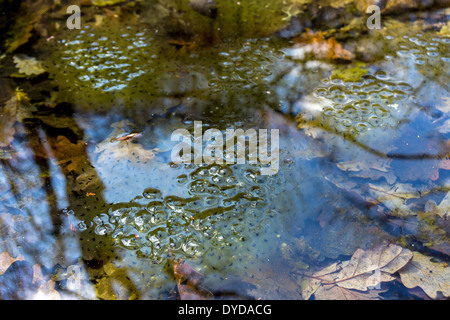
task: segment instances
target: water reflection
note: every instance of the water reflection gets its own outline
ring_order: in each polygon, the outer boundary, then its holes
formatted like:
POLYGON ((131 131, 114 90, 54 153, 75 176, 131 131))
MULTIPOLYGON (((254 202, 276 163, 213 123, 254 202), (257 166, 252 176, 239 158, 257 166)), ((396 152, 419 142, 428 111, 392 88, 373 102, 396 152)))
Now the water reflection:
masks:
MULTIPOLYGON (((1 220, 2 231, 1 252, 8 252, 11 257, 23 256, 23 261, 14 263, 1 278, 3 291, 1 295, 2 299, 31 299, 37 294, 42 298, 51 293, 44 290, 40 291, 40 287, 44 283, 32 275, 39 270, 51 271, 57 264, 68 265, 75 262, 79 257, 79 246, 77 240, 74 244, 70 228, 71 222, 63 209, 69 205, 69 201, 66 184, 66 178, 62 172, 54 153, 47 141, 47 133, 37 127, 25 129, 33 135, 14 145, 18 152, 10 159, 2 160, 1 174, 2 184, 5 188, 2 193, 2 200, 0 204, 2 213, 1 220)), ((66 292, 69 297, 73 295, 83 297, 84 292, 66 292)), ((82 289, 89 292, 89 285, 82 289)))
MULTIPOLYGON (((343 66, 296 54, 286 39, 245 39, 220 43, 213 47, 190 50, 153 37, 153 31, 115 25, 113 32, 103 35, 107 28, 91 26, 65 40, 63 31, 49 47, 52 55, 50 75, 59 87, 55 96, 61 108, 74 110, 61 116, 43 104, 48 114, 36 112, 24 122, 12 145, 17 151, 8 159, 1 160, 0 173, 0 251, 22 259, 13 263, 0 278, 2 299, 54 297, 56 290, 62 298, 107 299, 166 299, 177 295, 173 266, 175 260, 184 259, 205 277, 205 282, 217 298, 257 298, 262 294, 271 298, 299 298, 298 288, 292 288, 297 271, 315 267, 385 241, 409 240, 424 243, 428 240, 422 231, 407 226, 416 216, 392 215, 400 211, 408 214, 428 200, 439 201, 448 190, 448 143, 447 116, 448 38, 431 34, 376 37, 381 44, 392 44, 381 61, 343 66), (280 129, 280 170, 274 177, 261 175, 261 165, 174 164, 169 156, 173 146, 170 135, 176 129, 194 130, 194 121, 202 121, 203 129, 216 128, 222 132, 229 128, 280 129), (418 200, 414 208, 396 193, 405 190, 402 196, 418 200), (136 139, 120 138, 137 132, 136 139)), ((427 247, 446 255, 445 236, 427 247)))

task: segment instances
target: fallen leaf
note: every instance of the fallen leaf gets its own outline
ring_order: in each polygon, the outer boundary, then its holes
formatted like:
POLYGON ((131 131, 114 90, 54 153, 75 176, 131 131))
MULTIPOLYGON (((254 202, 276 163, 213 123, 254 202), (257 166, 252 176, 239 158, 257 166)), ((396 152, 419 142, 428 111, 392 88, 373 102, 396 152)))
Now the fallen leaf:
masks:
POLYGON ((82 169, 86 167, 90 162, 87 156, 85 141, 79 140, 74 143, 64 136, 60 135, 55 138, 50 136, 46 139, 48 146, 45 145, 38 139, 34 141, 35 146, 35 155, 43 158, 52 160, 58 163, 65 171, 69 173, 73 171, 79 173, 84 172, 82 169))
POLYGON ((379 293, 385 292, 382 290, 369 290, 365 292, 355 291, 357 290, 351 290, 335 285, 323 285, 318 288, 314 294, 316 300, 373 300, 380 299, 379 293))
POLYGON ((61 296, 59 292, 55 290, 55 282, 52 280, 47 280, 49 281, 45 282, 41 285, 39 287, 37 291, 33 296, 31 299, 34 300, 61 300, 61 296))
POLYGON ((320 31, 316 32, 309 30, 298 37, 294 41, 300 44, 305 53, 310 53, 314 54, 317 58, 321 59, 338 60, 349 61, 353 59, 354 55, 349 51, 345 49, 338 43, 336 39, 332 37, 325 39, 323 32, 320 31))
POLYGON ((370 286, 375 287, 381 282, 395 280, 391 275, 407 264, 412 259, 412 251, 393 244, 389 245, 382 245, 366 251, 359 249, 355 252, 350 261, 339 273, 334 281, 341 287, 349 289, 354 289, 364 291, 370 286))
POLYGON ((37 291, 33 293, 31 299, 34 300, 61 300, 61 296, 59 292, 55 290, 55 282, 52 280, 50 280, 43 276, 41 266, 36 263, 33 267, 33 278, 32 283, 38 287, 37 291))
POLYGON ((431 262, 432 258, 424 255, 418 252, 414 252, 412 260, 408 265, 401 269, 399 271, 402 283, 408 288, 421 287, 428 296, 434 299, 438 299, 438 292, 440 292, 446 297, 450 297, 450 273, 447 266, 441 262, 431 262))
POLYGON ((248 296, 258 299, 259 298, 263 300, 290 300, 301 299, 299 287, 291 272, 291 265, 284 260, 280 260, 263 264, 253 268, 248 269, 247 276, 242 280, 252 285, 246 292, 248 296))
POLYGON ((426 195, 427 191, 421 191, 410 184, 398 183, 393 185, 385 184, 368 184, 368 194, 372 196, 377 202, 382 204, 390 210, 395 210, 404 214, 410 214, 411 210, 407 204, 407 200, 411 199, 420 198, 425 195, 426 195))
POLYGON ((27 56, 22 54, 20 54, 13 57, 13 60, 20 74, 23 74, 27 76, 34 76, 42 74, 46 72, 41 62, 36 59, 37 58, 27 56))
POLYGON ((123 141, 120 140, 126 133, 123 127, 126 124, 122 121, 111 125, 114 129, 112 133, 104 140, 97 145, 95 152, 99 154, 98 161, 102 163, 117 163, 123 161, 128 162, 129 160, 133 160, 137 162, 141 161, 150 160, 154 158, 157 152, 156 150, 149 150, 145 149, 139 144, 130 142, 125 140, 123 141))
POLYGON ((386 183, 388 182, 379 181, 372 183, 367 183, 361 184, 335 173, 331 173, 325 172, 325 179, 329 181, 339 188, 354 195, 372 205, 381 205, 385 207, 391 212, 395 211, 397 215, 409 215, 413 213, 410 207, 411 205, 407 200, 414 199, 418 199, 428 194, 430 191, 416 188, 411 184, 407 184, 399 182, 392 184, 386 183))
MULTIPOLYGON (((338 259, 340 255, 352 255, 358 248, 362 248, 387 241, 394 238, 383 230, 380 225, 368 221, 366 217, 367 213, 355 208, 339 207, 339 197, 334 197, 329 200, 329 204, 323 206, 324 209, 318 218, 320 224, 310 226, 303 231, 305 241, 314 249, 320 252, 323 257, 327 257, 333 259, 338 259)), ((341 205, 346 206, 351 205, 350 201, 341 205)))
POLYGON ((27 95, 21 90, 17 88, 13 96, 6 102, 4 106, 1 110, 0 117, 0 147, 5 147, 9 146, 14 139, 15 129, 15 124, 18 120, 18 115, 20 107, 29 102, 27 95))
POLYGON ((15 126, 18 104, 14 96, 6 102, 1 114, 0 121, 0 147, 4 147, 9 146, 14 139, 15 130, 15 126))
POLYGON ((124 268, 119 268, 115 266, 111 263, 108 263, 103 266, 103 268, 105 275, 98 280, 95 286, 96 288, 97 297, 104 300, 133 300, 138 297, 138 293, 134 283, 130 279, 127 272, 124 268))
POLYGON ((309 299, 309 297, 320 289, 319 294, 329 297, 333 294, 335 299, 341 299, 351 295, 351 293, 340 289, 334 288, 334 286, 349 290, 358 290, 353 294, 365 296, 360 292, 366 292, 366 298, 372 298, 377 297, 375 293, 367 292, 371 290, 378 290, 381 282, 388 282, 395 279, 392 275, 411 261, 413 255, 411 251, 390 243, 389 245, 381 245, 365 251, 361 249, 356 250, 350 260, 339 263, 335 263, 311 275, 305 275, 311 279, 308 286, 303 290, 302 295, 305 299, 309 299))
POLYGON ((177 285, 178 290, 181 300, 208 300, 213 298, 213 294, 205 288, 202 287, 203 276, 192 268, 186 261, 182 260, 173 260, 173 266, 174 274, 177 285))
POLYGON ((337 166, 340 170, 352 172, 352 176, 363 178, 369 178, 373 180, 377 180, 383 176, 389 184, 393 184, 396 181, 397 177, 389 170, 390 168, 391 159, 387 159, 374 156, 369 156, 361 159, 343 162, 338 163, 337 166))
POLYGON ((23 261, 25 260, 23 256, 22 255, 18 255, 16 258, 12 258, 8 252, 5 251, 0 254, 0 275, 4 274, 5 272, 10 266, 12 264, 16 261, 23 261))
POLYGON ((354 55, 349 51, 345 49, 339 44, 335 38, 331 37, 327 40, 327 41, 329 48, 328 55, 327 53, 327 58, 331 60, 340 60, 349 61, 353 59, 354 55))

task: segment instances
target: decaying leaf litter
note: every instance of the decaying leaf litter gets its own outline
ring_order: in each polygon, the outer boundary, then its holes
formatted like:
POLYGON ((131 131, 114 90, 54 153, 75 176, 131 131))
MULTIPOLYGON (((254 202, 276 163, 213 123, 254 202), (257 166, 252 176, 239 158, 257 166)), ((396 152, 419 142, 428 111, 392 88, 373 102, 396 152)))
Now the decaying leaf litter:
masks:
MULTIPOLYGON (((266 8, 253 1, 239 8, 224 0, 212 8, 186 2, 178 11, 175 2, 96 1, 85 7, 90 20, 84 32, 67 33, 63 27, 66 16, 63 4, 41 1, 18 7, 19 19, 8 29, 2 61, 2 73, 11 80, 2 95, 1 158, 1 269, 2 298, 143 299, 147 298, 220 299, 225 292, 253 299, 395 299, 401 290, 418 299, 442 299, 449 296, 448 254, 449 171, 448 102, 448 30, 442 21, 449 13, 436 7, 422 8, 426 14, 410 24, 389 16, 380 32, 366 32, 362 13, 341 29, 328 21, 302 28, 310 1, 274 1, 266 8), (201 119, 208 127, 277 128, 282 132, 280 174, 270 179, 260 175, 258 167, 198 166, 177 166, 170 163, 170 133, 177 128, 192 128, 192 121, 201 119), (20 234, 25 231, 28 239, 43 243, 29 252, 20 234), (223 40, 236 30, 241 33, 242 39, 223 40), (19 285, 12 290, 10 281, 19 274, 19 285), (260 16, 248 19, 256 6, 260 16), (237 11, 242 20, 229 20, 237 11), (56 228, 58 236, 52 240, 52 226, 56 228)), ((321 4, 316 19, 338 8, 364 10, 360 1, 349 1, 347 5, 321 4)), ((392 15, 403 3, 388 3, 384 9, 392 15)))

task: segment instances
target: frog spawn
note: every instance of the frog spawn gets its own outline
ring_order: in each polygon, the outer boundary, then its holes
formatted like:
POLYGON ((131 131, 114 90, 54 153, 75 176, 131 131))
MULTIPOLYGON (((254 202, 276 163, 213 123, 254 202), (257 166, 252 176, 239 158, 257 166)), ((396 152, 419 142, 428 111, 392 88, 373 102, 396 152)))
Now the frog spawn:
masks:
POLYGON ((258 165, 172 165, 168 170, 176 172, 175 187, 164 190, 152 187, 145 188, 133 201, 110 204, 84 215, 86 219, 82 222, 85 227, 80 236, 83 258, 87 260, 96 259, 112 262, 118 267, 134 270, 147 279, 142 289, 153 298, 171 286, 164 269, 165 264, 172 258, 192 259, 209 277, 242 274, 249 268, 266 262, 279 251, 283 229, 289 216, 293 216, 296 207, 292 203, 278 200, 288 186, 282 173, 277 176, 262 176, 258 165), (175 190, 184 190, 184 196, 175 190))
POLYGON ((320 99, 324 99, 324 106, 320 113, 310 114, 306 111, 301 111, 297 117, 300 128, 304 125, 313 124, 333 130, 337 132, 355 136, 376 128, 395 127, 399 121, 409 111, 405 103, 410 97, 412 93, 412 87, 405 82, 389 80, 387 74, 381 71, 362 76, 359 80, 353 81, 345 81, 332 75, 328 78, 322 80, 321 84, 314 90, 314 96, 320 99))
POLYGON ((132 87, 133 80, 152 70, 152 66, 159 53, 154 44, 154 39, 149 31, 145 29, 140 30, 135 26, 120 26, 110 22, 104 22, 98 26, 86 24, 81 30, 61 30, 50 43, 46 44, 51 51, 45 62, 46 67, 61 93, 61 99, 91 110, 100 110, 113 102, 117 105, 122 104, 128 105, 138 98, 130 98, 131 94, 136 94, 132 87), (73 96, 76 96, 76 100, 71 101, 73 96))
POLYGON ((268 39, 248 39, 242 43, 237 43, 230 47, 221 48, 215 70, 211 74, 211 78, 209 81, 209 87, 212 93, 217 93, 232 92, 232 90, 247 91, 259 86, 266 86, 270 84, 270 77, 276 68, 276 64, 280 62, 285 58, 283 52, 273 47, 268 39))
POLYGON ((197 100, 218 101, 227 106, 237 103, 259 103, 267 98, 268 92, 275 92, 274 86, 271 82, 278 69, 287 62, 284 53, 268 39, 253 39, 231 40, 212 46, 194 50, 180 49, 170 44, 170 40, 156 36, 153 31, 134 25, 125 27, 116 25, 112 22, 105 21, 99 26, 86 24, 81 30, 61 30, 52 42, 44 44, 52 52, 44 57, 46 67, 59 90, 61 99, 79 106, 81 110, 109 110, 113 107, 116 112, 124 110, 120 107, 139 109, 142 105, 153 113, 164 104, 176 105, 182 99, 188 98, 197 100), (176 101, 166 99, 172 96, 176 101))
MULTIPOLYGON (((450 58, 448 48, 450 44, 450 38, 442 35, 434 34, 426 34, 419 33, 412 35, 404 35, 396 46, 396 55, 400 57, 409 58, 417 65, 419 66, 448 69, 448 63, 450 62, 450 58)), ((389 35, 385 39, 391 40, 395 38, 389 35)))
POLYGON ((97 215, 93 220, 93 226, 97 235, 109 235, 114 240, 114 244, 129 250, 134 250, 139 257, 150 259, 155 262, 160 262, 170 248, 172 254, 187 257, 193 257, 203 252, 209 247, 218 249, 224 246, 231 246, 233 242, 240 242, 246 233, 252 233, 252 227, 259 229, 272 216, 276 215, 275 211, 267 209, 268 192, 274 190, 268 190, 264 180, 255 183, 251 177, 257 173, 249 168, 240 174, 248 176, 241 176, 238 183, 235 175, 232 175, 228 167, 224 166, 210 165, 193 171, 188 179, 181 177, 179 184, 186 184, 191 196, 186 198, 173 195, 163 196, 161 191, 157 189, 145 189, 139 204, 119 205, 113 205, 107 212, 97 215))

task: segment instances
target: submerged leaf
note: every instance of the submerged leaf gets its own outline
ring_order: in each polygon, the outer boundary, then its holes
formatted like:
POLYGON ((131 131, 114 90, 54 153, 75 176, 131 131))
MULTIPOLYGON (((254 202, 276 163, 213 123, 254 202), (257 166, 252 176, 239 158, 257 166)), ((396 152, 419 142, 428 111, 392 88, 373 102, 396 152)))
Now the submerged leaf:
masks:
POLYGON ((371 300, 380 299, 379 293, 385 292, 380 290, 370 290, 366 292, 362 292, 348 289, 335 285, 321 285, 314 294, 317 300, 371 300))
POLYGON ((356 160, 343 162, 337 164, 337 167, 342 170, 352 172, 352 175, 363 178, 369 178, 373 180, 377 180, 381 177, 384 177, 389 184, 394 183, 397 178, 390 170, 391 159, 386 159, 373 156, 369 156, 364 158, 356 160))
POLYGON ((397 245, 382 245, 366 251, 359 249, 355 252, 350 261, 339 273, 335 280, 338 286, 350 289, 354 289, 364 291, 370 286, 376 286, 381 282, 390 281, 394 279, 391 275, 407 264, 412 259, 412 252, 397 245))
POLYGON ((36 59, 37 58, 27 56, 25 55, 21 54, 13 57, 13 60, 15 64, 18 69, 20 74, 23 74, 27 76, 32 76, 39 75, 46 72, 41 62, 36 59))
POLYGON ((397 183, 393 185, 379 184, 368 184, 369 190, 369 194, 376 199, 377 202, 382 204, 390 210, 399 210, 404 213, 410 213, 411 211, 406 201, 410 199, 420 198, 426 194, 415 188, 410 184, 397 183))
POLYGON ((213 298, 213 294, 209 291, 201 286, 203 280, 203 276, 192 268, 186 261, 182 260, 173 260, 173 266, 174 274, 177 284, 179 294, 181 300, 208 300, 213 298))
POLYGON ((0 111, 0 147, 4 147, 9 146, 14 139, 15 129, 15 122, 19 120, 19 108, 29 101, 27 96, 21 89, 17 88, 14 95, 6 102, 4 106, 0 111))
POLYGON ((137 298, 137 294, 135 286, 131 279, 129 277, 126 270, 122 268, 118 268, 111 263, 108 263, 103 266, 103 268, 105 275, 95 284, 97 295, 100 299, 111 300, 133 300, 137 298))
POLYGON ((411 251, 390 243, 389 245, 381 245, 369 250, 358 249, 353 255, 351 260, 333 264, 308 277, 311 278, 309 285, 304 289, 303 295, 306 299, 319 290, 319 296, 330 298, 331 295, 335 299, 343 299, 348 297, 352 294, 367 298, 373 298, 377 295, 369 292, 365 295, 360 293, 375 289, 379 286, 381 282, 387 282, 396 279, 391 275, 409 263, 413 255, 411 251), (358 290, 357 292, 353 293, 341 289, 358 290), (333 288, 336 286, 340 288, 333 288))
POLYGON ((150 160, 154 158, 158 150, 149 150, 145 149, 139 144, 130 142, 130 139, 123 139, 124 135, 129 136, 131 135, 123 129, 125 122, 119 122, 112 125, 114 127, 114 131, 103 141, 97 145, 95 152, 99 154, 98 162, 105 163, 112 162, 116 163, 132 161, 138 163, 141 161, 150 160))
POLYGON ((307 32, 303 33, 300 37, 295 39, 296 42, 303 46, 299 48, 303 54, 312 54, 320 59, 336 60, 347 61, 351 61, 355 56, 349 51, 343 48, 341 44, 339 44, 335 38, 331 37, 326 39, 322 31, 314 32, 308 30, 307 32))
POLYGON ((423 289, 428 296, 434 299, 438 298, 438 292, 440 292, 446 297, 450 297, 450 273, 447 268, 446 264, 442 263, 432 262, 432 258, 417 252, 414 252, 413 258, 410 264, 400 270, 399 272, 402 282, 406 287, 411 288, 418 286, 423 289))
POLYGON ((286 264, 284 260, 267 263, 257 268, 248 269, 248 275, 244 278, 245 282, 251 284, 251 287, 247 289, 247 294, 255 299, 270 300, 287 300, 300 299, 301 297, 298 285, 291 273, 291 264, 286 264))
POLYGON ((61 296, 59 292, 55 288, 56 283, 52 280, 50 280, 43 276, 41 267, 37 263, 33 267, 33 282, 38 288, 36 292, 32 295, 31 299, 36 300, 61 300, 61 296))

